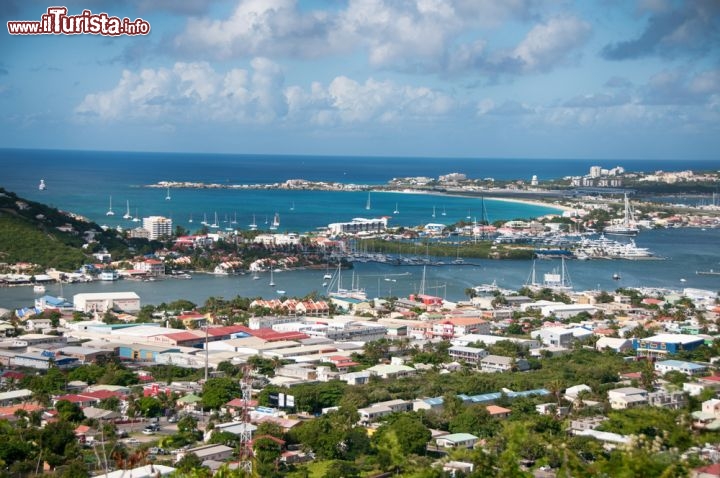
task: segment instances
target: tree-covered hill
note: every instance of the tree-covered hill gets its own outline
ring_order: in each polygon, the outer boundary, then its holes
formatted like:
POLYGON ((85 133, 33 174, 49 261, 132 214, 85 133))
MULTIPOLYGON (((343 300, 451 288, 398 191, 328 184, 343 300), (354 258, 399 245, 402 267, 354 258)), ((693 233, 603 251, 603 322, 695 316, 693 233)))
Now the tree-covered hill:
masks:
POLYGON ((99 225, 69 213, 61 211, 43 204, 23 199, 12 193, 0 188, 0 262, 6 263, 25 262, 61 269, 75 268, 88 261, 91 253, 103 249, 113 252, 120 253, 127 250, 127 245, 122 238, 118 237, 115 231, 103 231, 99 225), (95 239, 89 245, 83 248, 89 238, 95 239))

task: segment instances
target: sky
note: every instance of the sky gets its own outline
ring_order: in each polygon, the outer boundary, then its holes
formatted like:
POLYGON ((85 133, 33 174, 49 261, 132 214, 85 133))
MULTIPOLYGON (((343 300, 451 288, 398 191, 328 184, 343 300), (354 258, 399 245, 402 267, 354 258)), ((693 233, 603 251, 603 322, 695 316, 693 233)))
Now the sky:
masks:
POLYGON ((295 0, 69 0, 47 4, 33 0, 0 0, 0 148, 32 148, 269 154, 591 159, 720 159, 720 0, 295 0), (149 22, 150 34, 131 36, 71 35, 10 35, 6 21, 40 20, 50 6, 64 5, 72 16, 85 10, 149 22))

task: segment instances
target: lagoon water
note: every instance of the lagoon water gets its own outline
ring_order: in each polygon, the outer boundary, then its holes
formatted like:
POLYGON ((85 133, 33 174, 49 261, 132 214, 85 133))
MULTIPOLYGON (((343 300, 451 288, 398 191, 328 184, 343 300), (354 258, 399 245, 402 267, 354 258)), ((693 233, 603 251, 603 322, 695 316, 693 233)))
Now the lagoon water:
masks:
MULTIPOLYGON (((716 291, 720 290, 720 275, 696 275, 697 270, 720 269, 720 229, 673 229, 644 231, 636 239, 637 244, 650 249, 666 260, 636 261, 593 260, 589 261, 565 261, 573 285, 576 290, 600 289, 613 290, 619 287, 659 287, 680 290, 684 288, 698 288, 716 291), (612 280, 615 273, 620 274, 621 280, 612 280)), ((288 296, 303 296, 312 292, 325 293, 322 286, 324 270, 297 270, 274 274, 275 287, 268 286, 269 278, 267 274, 259 280, 253 280, 251 275, 233 276, 216 276, 208 274, 194 274, 192 280, 170 279, 153 282, 120 281, 112 283, 64 284, 62 294, 69 298, 79 292, 134 291, 140 296, 143 304, 157 304, 185 298, 201 305, 209 296, 232 298, 236 296, 272 298, 278 296, 277 289, 284 290, 288 296)), ((532 266, 531 261, 510 261, 467 259, 468 265, 451 265, 426 267, 426 292, 453 300, 463 300, 465 288, 496 281, 499 286, 512 289, 521 288, 528 280, 532 266)), ((420 266, 395 266, 378 263, 357 263, 353 271, 343 271, 343 285, 349 288, 353 275, 361 288, 365 288, 369 296, 406 296, 419 290, 423 272, 420 266)), ((34 296, 32 287, 0 288, 0 308, 13 308, 32 305, 34 296)), ((541 280, 543 274, 561 266, 558 260, 540 260, 535 262, 537 279, 541 280)), ((60 295, 60 285, 48 286, 47 294, 60 295)), ((455 258, 444 258, 448 262, 455 258)))
MULTIPOLYGON (((450 223, 482 217, 482 200, 474 198, 372 192, 368 211, 366 192, 351 192, 263 190, 170 190, 171 200, 165 200, 166 190, 142 187, 162 180, 233 184, 274 183, 296 178, 366 184, 385 184, 390 178, 405 176, 436 176, 453 172, 465 173, 469 178, 528 179, 535 174, 541 179, 586 174, 592 164, 610 167, 621 165, 629 171, 688 169, 703 170, 718 169, 715 161, 639 161, 507 160, 477 159, 274 156, 27 150, 0 150, 3 172, 0 176, 0 186, 21 196, 84 215, 94 221, 111 226, 132 227, 138 224, 122 219, 128 200, 131 214, 170 216, 176 224, 195 231, 206 214, 209 223, 217 212, 221 227, 247 229, 254 215, 260 230, 278 212, 281 223, 279 231, 307 231, 356 217, 392 216, 390 224, 412 226, 431 222, 450 223), (105 216, 112 195, 114 216, 105 216), (44 191, 37 190, 41 177, 49 187, 44 191)), ((668 258, 662 261, 573 261, 566 263, 575 289, 614 288, 622 286, 693 287, 720 290, 720 276, 695 275, 696 270, 720 269, 720 229, 646 230, 636 240, 638 246, 650 248, 656 255, 668 258), (615 272, 623 276, 619 282, 611 279, 615 272)), ((276 288, 300 296, 314 291, 322 292, 322 271, 293 271, 276 274, 276 287, 269 287, 267 278, 253 281, 250 275, 225 277, 197 274, 190 280, 102 283, 64 286, 63 295, 96 291, 137 291, 144 303, 155 304, 183 297, 201 303, 209 296, 276 296, 276 288)), ((526 283, 532 266, 529 261, 468 260, 473 265, 427 267, 425 291, 455 300, 463 299, 465 288, 495 281, 502 287, 517 288, 526 283)), ((423 268, 363 263, 356 265, 355 274, 370 296, 405 295, 419 290, 423 268)), ((553 208, 485 199, 488 220, 527 218, 555 212, 553 208)), ((9 308, 32 305, 32 287, 0 288, 0 307, 9 308)), ((537 261, 537 277, 560 266, 557 261, 537 261)), ((49 286, 48 293, 59 294, 59 286, 49 286)), ((349 271, 343 281, 349 286, 349 271)))

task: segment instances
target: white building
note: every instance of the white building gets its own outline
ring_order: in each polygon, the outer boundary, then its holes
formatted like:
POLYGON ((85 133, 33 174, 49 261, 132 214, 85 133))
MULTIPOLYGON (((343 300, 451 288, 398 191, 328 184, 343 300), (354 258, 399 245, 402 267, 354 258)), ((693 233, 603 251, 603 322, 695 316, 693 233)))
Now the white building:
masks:
POLYGON ((83 293, 74 295, 73 300, 74 310, 84 312, 94 312, 103 313, 109 309, 116 308, 126 312, 140 311, 140 297, 134 292, 104 292, 102 293, 83 293))
POLYGON ((329 232, 334 235, 345 234, 374 233, 379 233, 385 231, 387 227, 387 218, 381 218, 370 219, 362 218, 353 218, 350 222, 340 223, 333 223, 328 225, 329 232))
POLYGON ((168 237, 172 235, 172 219, 166 218, 162 216, 151 216, 149 217, 143 218, 143 229, 148 232, 148 238, 151 240, 155 240, 164 237, 168 237))

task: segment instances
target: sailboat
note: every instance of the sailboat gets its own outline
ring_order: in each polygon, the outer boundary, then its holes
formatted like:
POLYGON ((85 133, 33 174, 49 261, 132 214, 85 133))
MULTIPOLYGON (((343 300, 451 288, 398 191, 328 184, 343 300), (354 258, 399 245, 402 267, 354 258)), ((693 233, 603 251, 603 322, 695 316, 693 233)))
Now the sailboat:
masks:
POLYGON ((193 217, 191 213, 188 221, 189 223, 193 223, 193 217))
POLYGON ((266 214, 264 224, 267 225, 268 223, 268 217, 266 214))
POLYGON ((329 262, 326 267, 326 272, 323 277, 324 280, 326 281, 332 279, 332 274, 329 273, 329 262))
POLYGON ((207 221, 207 216, 204 212, 203 219, 200 224, 204 226, 208 226, 209 225, 207 221))
POLYGON ((109 208, 107 212, 106 211, 106 216, 114 216, 115 213, 114 212, 112 208, 112 196, 110 196, 109 201, 109 208))
POLYGON ((366 210, 370 210, 371 208, 371 202, 370 191, 368 191, 368 195, 365 208, 366 210))
POLYGON ((141 220, 138 213, 138 209, 136 208, 135 216, 133 217, 132 221, 135 222, 140 222, 141 220))
POLYGON ((41 192, 42 191, 46 190, 47 187, 44 181, 44 179, 41 179, 38 188, 41 192))
POLYGON ((280 224, 279 213, 276 212, 273 219, 272 223, 270 227, 270 230, 277 230, 280 224))
POLYGON ((635 224, 635 220, 633 211, 630 205, 628 194, 624 193, 624 218, 622 224, 614 224, 604 228, 604 232, 608 234, 617 235, 634 236, 638 234, 639 230, 635 224))
POLYGON ((433 207, 432 218, 435 218, 436 216, 436 209, 434 205, 433 207))
POLYGON ((443 210, 441 214, 442 216, 446 216, 446 211, 444 206, 443 209, 443 210))
POLYGON ((398 204, 396 201, 395 210, 394 208, 393 214, 399 214, 398 204))
POLYGON ((556 291, 571 291, 572 287, 565 263, 564 256, 561 259, 561 268, 559 274, 556 268, 550 273, 544 274, 544 280, 542 286, 556 291))
POLYGON ((214 214, 214 222, 208 227, 215 228, 219 228, 219 225, 217 213, 216 211, 214 214))
POLYGON ((123 219, 129 220, 132 219, 132 216, 130 212, 129 201, 128 199, 126 202, 126 212, 123 216, 122 215, 123 219))
POLYGON ((257 272, 258 271, 254 271, 253 273, 252 280, 259 280, 260 278, 260 277, 257 272))
POLYGON ((256 230, 257 228, 256 217, 254 213, 253 216, 252 223, 250 223, 248 227, 249 227, 250 230, 256 230))
POLYGON ((466 219, 469 219, 467 220, 471 219, 471 212, 472 211, 468 210, 468 215, 467 213, 466 219))
POLYGON ((293 201, 290 209, 290 211, 294 211, 295 209, 295 204, 293 201))
POLYGON ((270 269, 270 279, 269 286, 275 286, 275 284, 273 276, 273 271, 274 270, 270 269))
POLYGON ((168 186, 166 195, 165 200, 171 200, 170 189, 168 186))
POLYGON ((234 212, 234 216, 230 223, 233 224, 237 224, 237 214, 238 213, 234 212))

